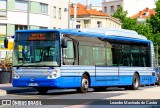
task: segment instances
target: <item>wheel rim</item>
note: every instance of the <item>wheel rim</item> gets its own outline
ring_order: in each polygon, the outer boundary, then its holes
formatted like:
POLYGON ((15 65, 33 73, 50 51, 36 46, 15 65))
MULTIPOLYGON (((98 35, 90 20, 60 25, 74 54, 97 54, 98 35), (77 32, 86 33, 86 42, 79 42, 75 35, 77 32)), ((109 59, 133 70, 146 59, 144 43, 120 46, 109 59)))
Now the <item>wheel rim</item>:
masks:
POLYGON ((135 76, 134 78, 134 86, 137 87, 138 87, 138 83, 139 83, 137 78, 135 76))
POLYGON ((85 78, 83 78, 82 81, 82 88, 85 90, 87 90, 89 85, 89 83, 87 79, 85 78))

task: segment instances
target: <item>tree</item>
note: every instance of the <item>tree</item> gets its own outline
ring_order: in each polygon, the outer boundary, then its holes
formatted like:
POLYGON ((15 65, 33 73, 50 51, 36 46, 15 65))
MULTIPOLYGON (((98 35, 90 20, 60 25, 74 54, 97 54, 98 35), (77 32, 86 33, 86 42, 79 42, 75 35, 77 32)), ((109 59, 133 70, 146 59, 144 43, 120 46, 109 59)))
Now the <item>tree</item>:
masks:
POLYGON ((136 24, 132 30, 134 30, 140 34, 146 36, 146 38, 153 41, 154 39, 152 32, 152 28, 148 25, 150 24, 146 24, 142 23, 143 24, 136 24))
POLYGON ((127 11, 123 11, 123 8, 121 7, 119 7, 117 11, 113 14, 113 17, 118 18, 119 18, 123 23, 126 18, 128 13, 127 11))
POLYGON ((134 19, 128 18, 127 16, 128 12, 127 11, 123 11, 123 8, 121 7, 119 7, 117 11, 113 14, 113 17, 120 19, 122 23, 122 28, 124 29, 128 29, 132 30, 132 26, 136 24, 136 20, 134 19))
POLYGON ((153 33, 154 40, 153 40, 156 45, 160 45, 160 0, 158 0, 156 3, 156 9, 155 7, 156 15, 152 15, 150 19, 147 20, 147 22, 152 29, 153 29, 152 33, 153 33))
POLYGON ((153 41, 154 39, 152 32, 152 28, 148 25, 150 24, 145 24, 141 23, 143 24, 137 23, 137 19, 134 19, 127 17, 128 12, 127 11, 123 11, 123 9, 121 6, 113 15, 113 17, 119 18, 121 20, 122 24, 122 28, 125 29, 134 30, 140 34, 145 36, 149 39, 153 41))

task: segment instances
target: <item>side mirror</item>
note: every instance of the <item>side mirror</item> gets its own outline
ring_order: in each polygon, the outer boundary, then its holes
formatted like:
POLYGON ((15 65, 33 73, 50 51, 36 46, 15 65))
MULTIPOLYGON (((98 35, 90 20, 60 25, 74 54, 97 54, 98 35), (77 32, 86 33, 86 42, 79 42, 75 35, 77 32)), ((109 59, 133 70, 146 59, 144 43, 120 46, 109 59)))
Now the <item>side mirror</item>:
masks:
POLYGON ((67 48, 67 38, 62 38, 62 48, 67 48))
POLYGON ((4 40, 4 47, 7 48, 8 48, 8 40, 7 36, 4 40))

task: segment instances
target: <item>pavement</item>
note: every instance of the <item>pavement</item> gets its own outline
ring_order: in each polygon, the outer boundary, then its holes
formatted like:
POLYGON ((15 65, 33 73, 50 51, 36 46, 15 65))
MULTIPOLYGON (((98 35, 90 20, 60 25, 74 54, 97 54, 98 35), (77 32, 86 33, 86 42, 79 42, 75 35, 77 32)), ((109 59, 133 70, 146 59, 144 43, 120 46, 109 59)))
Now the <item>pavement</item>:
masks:
POLYGON ((35 92, 36 90, 32 87, 13 87, 11 83, 6 83, 8 84, 0 84, 0 96, 4 96, 8 94, 20 93, 25 92, 35 92))

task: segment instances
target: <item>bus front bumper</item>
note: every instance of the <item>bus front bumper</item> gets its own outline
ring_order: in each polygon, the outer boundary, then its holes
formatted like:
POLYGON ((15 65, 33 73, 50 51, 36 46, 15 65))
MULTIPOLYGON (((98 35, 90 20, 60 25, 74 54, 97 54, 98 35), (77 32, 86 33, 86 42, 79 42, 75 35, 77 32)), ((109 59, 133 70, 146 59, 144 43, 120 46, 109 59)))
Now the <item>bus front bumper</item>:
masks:
POLYGON ((81 77, 60 77, 55 79, 39 78, 26 78, 12 79, 12 83, 13 87, 41 87, 56 88, 75 88, 80 87, 81 82, 80 84, 81 77))

